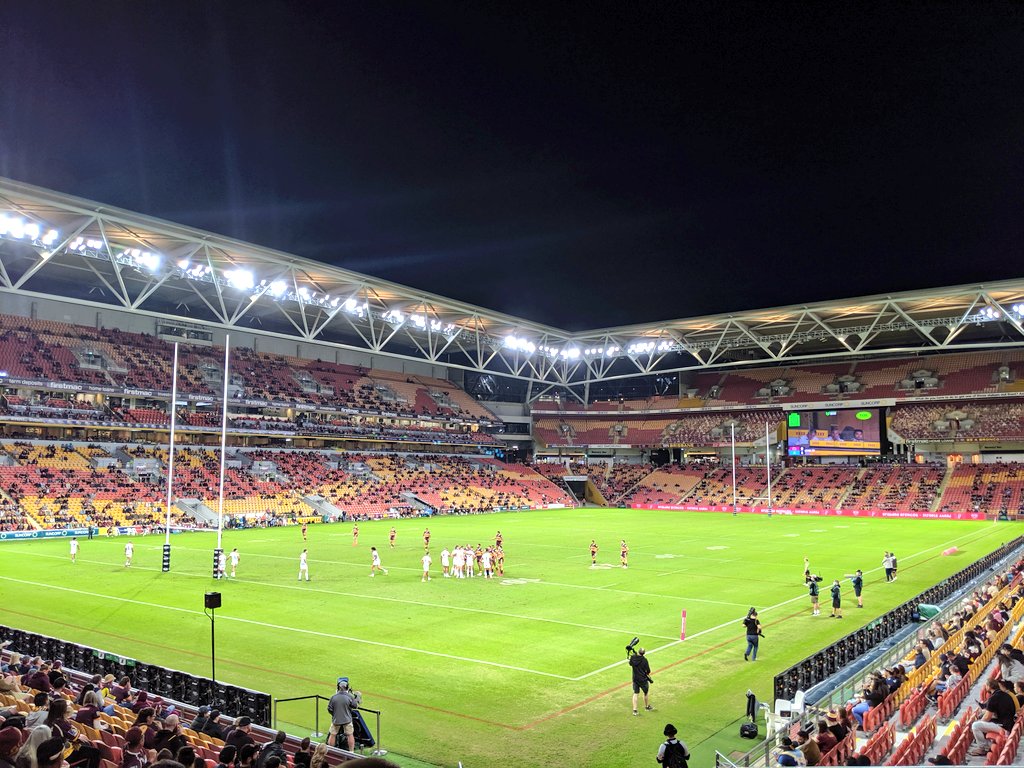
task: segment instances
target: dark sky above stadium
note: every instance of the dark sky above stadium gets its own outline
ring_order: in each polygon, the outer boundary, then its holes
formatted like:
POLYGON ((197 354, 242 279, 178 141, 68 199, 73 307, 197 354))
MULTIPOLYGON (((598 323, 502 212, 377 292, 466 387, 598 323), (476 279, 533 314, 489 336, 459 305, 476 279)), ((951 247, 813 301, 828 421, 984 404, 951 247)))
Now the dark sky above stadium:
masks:
POLYGON ((189 2, 139 3, 8 3, 0 23, 0 174, 252 241, 554 325, 576 329, 1020 276, 1024 214, 1024 4, 683 3, 590 3, 586 4, 189 2))

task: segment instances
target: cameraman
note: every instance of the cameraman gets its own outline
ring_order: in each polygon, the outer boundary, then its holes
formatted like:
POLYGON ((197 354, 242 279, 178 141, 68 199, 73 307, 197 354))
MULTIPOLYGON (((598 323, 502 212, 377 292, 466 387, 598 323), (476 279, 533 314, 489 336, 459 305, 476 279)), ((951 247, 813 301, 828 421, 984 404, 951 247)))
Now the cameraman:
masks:
POLYGON ((638 716, 638 695, 642 690, 644 699, 645 710, 652 712, 653 708, 649 703, 649 686, 652 681, 650 675, 651 669, 645 654, 645 649, 641 647, 636 653, 630 656, 628 662, 632 670, 632 685, 633 689, 632 706, 633 715, 638 716))
POLYGON ((759 638, 763 636, 760 624, 756 610, 752 607, 747 616, 743 621, 745 628, 747 644, 744 660, 751 660, 756 661, 758 648, 759 638))
POLYGON ((329 746, 337 746, 337 738, 339 733, 344 733, 346 737, 349 751, 354 752, 355 744, 353 718, 353 713, 359 706, 361 702, 361 694, 350 690, 348 677, 340 677, 337 683, 337 692, 329 701, 327 708, 329 713, 332 717, 332 723, 327 742, 329 746))

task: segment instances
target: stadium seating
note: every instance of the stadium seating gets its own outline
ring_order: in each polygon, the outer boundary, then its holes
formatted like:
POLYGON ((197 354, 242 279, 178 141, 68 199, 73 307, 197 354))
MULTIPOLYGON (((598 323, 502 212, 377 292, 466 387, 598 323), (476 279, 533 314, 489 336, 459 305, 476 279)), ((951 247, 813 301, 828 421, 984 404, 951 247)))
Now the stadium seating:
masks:
POLYGON ((870 466, 853 482, 843 504, 843 508, 855 510, 908 511, 930 511, 937 500, 940 486, 944 476, 944 469, 936 465, 921 465, 891 464, 870 466))

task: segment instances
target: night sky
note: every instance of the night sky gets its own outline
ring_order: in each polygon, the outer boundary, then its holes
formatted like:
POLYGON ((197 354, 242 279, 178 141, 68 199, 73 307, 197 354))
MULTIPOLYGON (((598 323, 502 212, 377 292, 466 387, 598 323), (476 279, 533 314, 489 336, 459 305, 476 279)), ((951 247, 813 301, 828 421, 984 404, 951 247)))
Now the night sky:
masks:
POLYGON ((0 175, 178 221, 571 330, 1019 276, 1024 230, 1024 4, 686 3, 489 4, 485 3, 41 2, 6 4, 0 19, 0 175))

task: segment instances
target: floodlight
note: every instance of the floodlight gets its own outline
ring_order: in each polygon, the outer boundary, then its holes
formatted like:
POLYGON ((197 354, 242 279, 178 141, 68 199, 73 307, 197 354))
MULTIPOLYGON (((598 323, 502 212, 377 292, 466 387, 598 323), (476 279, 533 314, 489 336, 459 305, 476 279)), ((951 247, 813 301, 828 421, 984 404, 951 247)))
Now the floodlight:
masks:
POLYGON ((308 288, 304 286, 298 288, 298 292, 299 296, 304 300, 308 300, 311 294, 308 288))
POLYGON ((10 217, 5 214, 0 216, 0 235, 6 234, 8 232, 10 224, 10 217))
POLYGON ((190 260, 187 258, 181 258, 177 263, 178 268, 184 270, 188 269, 190 265, 190 260))
POLYGON ((255 281, 253 273, 249 270, 241 268, 236 268, 225 271, 225 276, 229 284, 236 289, 243 291, 251 290, 255 285, 255 281))
POLYGON ((340 301, 340 297, 335 297, 331 300, 330 305, 333 308, 335 308, 339 305, 340 301))
POLYGON ((18 239, 24 237, 25 233, 25 222, 21 219, 13 218, 8 221, 8 231, 11 236, 18 239))
POLYGON ((268 292, 272 297, 277 298, 281 297, 287 290, 287 283, 283 280, 276 280, 271 282, 269 287, 268 292))
POLYGON ((354 312, 357 306, 357 302, 352 298, 347 298, 344 303, 344 309, 349 312, 354 312))
POLYGON ((38 240, 41 234, 41 228, 37 223, 32 222, 25 224, 24 231, 26 236, 34 241, 38 240))
POLYGON ((145 268, 151 272, 155 272, 159 268, 161 260, 160 255, 146 251, 139 252, 139 249, 133 249, 132 255, 136 264, 145 268))

